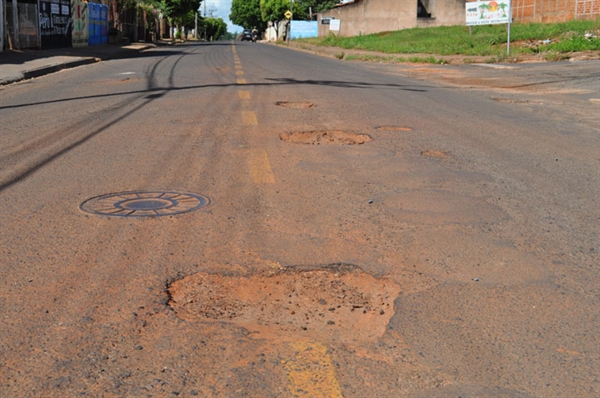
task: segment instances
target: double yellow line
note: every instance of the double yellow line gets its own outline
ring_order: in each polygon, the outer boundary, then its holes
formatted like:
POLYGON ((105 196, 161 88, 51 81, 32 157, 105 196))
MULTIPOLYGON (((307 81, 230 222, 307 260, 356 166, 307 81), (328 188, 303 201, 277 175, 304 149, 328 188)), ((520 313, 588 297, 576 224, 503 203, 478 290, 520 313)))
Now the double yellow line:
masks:
MULTIPOLYGON (((275 178, 267 152, 263 149, 250 149, 250 155, 248 158, 250 174, 254 182, 258 184, 271 184, 275 182, 275 178)), ((235 66, 235 73, 237 77, 237 85, 243 85, 247 84, 246 79, 241 77, 245 75, 235 46, 232 46, 235 66)), ((245 126, 258 126, 258 119, 254 111, 243 110, 241 114, 242 118, 242 124, 245 126)), ((244 90, 238 90, 238 99, 245 102, 251 101, 251 95, 250 91, 244 90)))
MULTIPOLYGON (((327 351, 327 346, 319 342, 310 340, 292 342, 287 345, 295 354, 288 360, 283 362, 289 382, 289 390, 294 397, 304 395, 313 398, 342 398, 341 388, 335 374, 335 368, 327 351)), ((271 184, 275 182, 275 177, 272 171, 270 162, 267 152, 263 149, 251 149, 248 159, 250 173, 254 182, 258 184, 271 184)), ((238 86, 247 84, 239 57, 234 44, 232 47, 238 86)), ((246 126, 258 126, 258 119, 254 111, 242 110, 242 123, 246 126)), ((240 101, 247 102, 251 101, 251 92, 246 90, 238 90, 238 97, 240 101)))

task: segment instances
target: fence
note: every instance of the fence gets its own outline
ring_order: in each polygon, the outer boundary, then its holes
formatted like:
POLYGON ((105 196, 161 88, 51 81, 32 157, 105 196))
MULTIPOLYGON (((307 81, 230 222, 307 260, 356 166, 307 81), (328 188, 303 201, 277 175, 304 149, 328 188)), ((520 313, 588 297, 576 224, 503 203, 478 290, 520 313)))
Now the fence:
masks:
POLYGON ((525 23, 530 22, 541 22, 545 23, 556 22, 565 22, 574 19, 600 17, 600 0, 512 0, 513 18, 516 21, 525 23))

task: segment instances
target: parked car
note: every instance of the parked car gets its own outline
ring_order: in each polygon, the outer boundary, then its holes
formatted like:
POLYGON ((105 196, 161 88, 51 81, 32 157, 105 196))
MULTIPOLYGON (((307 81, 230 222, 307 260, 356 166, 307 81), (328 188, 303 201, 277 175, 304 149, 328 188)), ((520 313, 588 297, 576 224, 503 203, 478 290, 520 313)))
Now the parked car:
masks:
POLYGON ((253 41, 253 35, 251 30, 249 29, 244 29, 241 36, 241 41, 253 41))

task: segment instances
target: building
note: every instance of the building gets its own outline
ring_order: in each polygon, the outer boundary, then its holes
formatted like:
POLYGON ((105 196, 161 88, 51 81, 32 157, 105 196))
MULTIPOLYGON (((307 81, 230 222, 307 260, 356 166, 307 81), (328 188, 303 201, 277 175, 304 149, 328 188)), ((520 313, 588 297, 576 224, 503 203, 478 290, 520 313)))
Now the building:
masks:
MULTIPOLYGON (((345 0, 343 3, 328 11, 318 14, 319 28, 319 36, 326 36, 331 32, 329 22, 333 19, 340 20, 339 31, 335 32, 341 36, 352 36, 420 27, 465 25, 465 0, 345 0)), ((524 22, 564 22, 574 19, 600 17, 600 0, 512 0, 512 9, 513 21, 524 22)))

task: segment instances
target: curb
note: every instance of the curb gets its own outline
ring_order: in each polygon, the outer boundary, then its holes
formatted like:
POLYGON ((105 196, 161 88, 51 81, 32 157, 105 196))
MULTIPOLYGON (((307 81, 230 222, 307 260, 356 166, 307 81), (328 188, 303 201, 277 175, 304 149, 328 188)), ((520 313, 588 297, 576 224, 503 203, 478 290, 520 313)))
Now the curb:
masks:
POLYGON ((112 53, 107 53, 103 56, 83 55, 72 61, 62 62, 43 66, 29 70, 19 72, 15 72, 11 75, 0 79, 0 86, 3 86, 19 82, 25 80, 36 78, 63 70, 100 62, 103 60, 117 59, 122 57, 129 53, 141 52, 156 46, 151 44, 147 44, 133 48, 122 48, 112 53))
POLYGON ((22 73, 23 79, 27 79, 39 77, 48 74, 57 72, 64 69, 69 69, 98 62, 101 60, 98 58, 86 58, 80 60, 72 61, 64 63, 47 66, 35 69, 28 71, 22 73))

